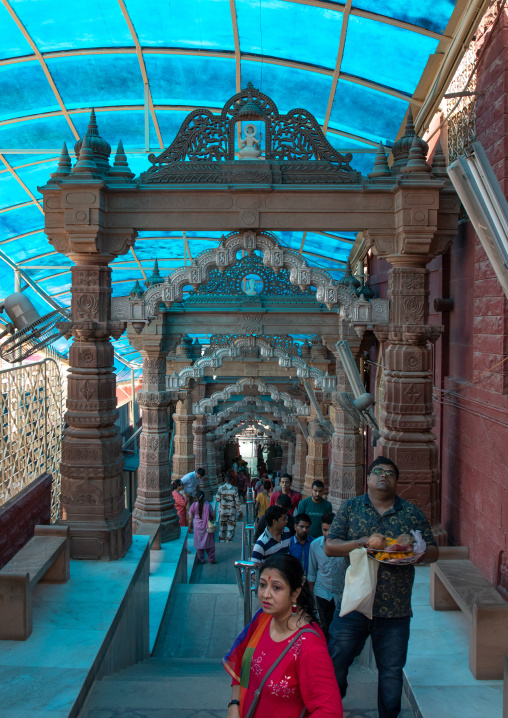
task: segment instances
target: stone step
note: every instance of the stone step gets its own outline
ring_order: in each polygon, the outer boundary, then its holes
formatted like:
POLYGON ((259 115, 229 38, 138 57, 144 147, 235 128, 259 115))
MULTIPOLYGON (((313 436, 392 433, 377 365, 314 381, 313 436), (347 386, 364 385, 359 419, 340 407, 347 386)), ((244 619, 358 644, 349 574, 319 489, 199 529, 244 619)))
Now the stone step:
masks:
POLYGON ((142 718, 148 718, 168 716, 180 718, 179 711, 183 711, 181 718, 193 716, 226 716, 231 679, 219 662, 214 660, 174 659, 150 659, 145 662, 95 683, 79 718, 109 718, 115 716, 142 718))

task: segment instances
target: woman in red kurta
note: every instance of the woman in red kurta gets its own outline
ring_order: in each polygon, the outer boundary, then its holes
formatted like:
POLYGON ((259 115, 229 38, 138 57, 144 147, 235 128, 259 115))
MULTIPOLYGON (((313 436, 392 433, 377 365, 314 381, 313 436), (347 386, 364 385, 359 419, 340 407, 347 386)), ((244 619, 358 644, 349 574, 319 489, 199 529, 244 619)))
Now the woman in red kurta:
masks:
POLYGON ((178 479, 172 482, 172 493, 175 507, 179 520, 180 526, 185 527, 188 525, 187 518, 187 512, 189 504, 188 499, 179 492, 184 490, 182 480, 178 479))
POLYGON ((307 583, 300 562, 289 554, 275 554, 265 562, 260 578, 258 596, 262 608, 238 638, 223 662, 232 677, 232 698, 228 708, 227 718, 301 718, 306 715, 315 718, 342 718, 343 714, 340 695, 324 635, 317 622, 313 598, 307 583), (273 665, 288 646, 288 650, 275 668, 270 672, 273 665), (255 694, 261 688, 259 698, 256 703, 255 694))

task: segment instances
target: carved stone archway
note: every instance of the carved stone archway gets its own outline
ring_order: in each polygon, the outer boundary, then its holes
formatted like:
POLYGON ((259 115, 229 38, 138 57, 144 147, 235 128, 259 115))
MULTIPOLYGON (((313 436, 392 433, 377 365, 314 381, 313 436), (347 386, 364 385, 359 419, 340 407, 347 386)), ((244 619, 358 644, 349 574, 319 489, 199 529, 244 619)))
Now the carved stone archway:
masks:
MULTIPOLYGON (((349 166, 350 157, 336 152, 328 143, 312 114, 299 108, 282 116, 271 99, 251 86, 230 98, 219 115, 204 109, 191 112, 171 146, 152 161, 154 167, 134 180, 121 146, 111 168, 94 119, 79 147, 79 159, 71 169, 66 151, 43 191, 45 228, 51 246, 72 260, 72 344, 69 355, 67 428, 62 444, 62 520, 71 529, 71 555, 76 558, 115 559, 125 555, 131 541, 131 523, 123 497, 121 443, 115 423, 117 418, 111 337, 120 337, 129 317, 111 318, 111 261, 129 251, 139 231, 219 230, 231 232, 213 257, 203 253, 193 267, 151 291, 151 303, 158 314, 158 301, 173 303, 180 295, 183 283, 198 284, 209 267, 229 267, 235 248, 255 251, 259 241, 266 266, 288 268, 295 284, 317 285, 318 299, 328 306, 339 306, 354 325, 357 310, 368 316, 359 327, 373 327, 380 341, 388 341, 386 381, 383 415, 387 417, 378 449, 400 464, 402 494, 419 504, 435 525, 439 520, 437 445, 432 431, 432 380, 430 343, 436 339, 441 330, 428 324, 428 262, 446 251, 456 233, 460 204, 449 182, 442 150, 436 151, 432 168, 426 163, 427 144, 415 136, 412 119, 397 147, 397 162, 389 170, 383 149, 369 178, 363 178, 349 166), (368 248, 391 263, 388 292, 391 305, 390 327, 376 332, 372 304, 339 293, 338 285, 309 266, 296 253, 276 245, 270 231, 302 231, 364 232, 368 248), (235 127, 239 119, 265 122, 267 155, 263 161, 235 161, 233 152, 235 127), (87 498, 93 493, 97 501, 92 505, 87 498)), ((302 378, 314 378, 316 385, 325 390, 335 390, 334 377, 320 377, 294 359, 291 364, 302 378)), ((291 358, 278 357, 282 366, 291 358)))
POLYGON ((236 402, 209 418, 211 423, 215 422, 220 423, 235 414, 241 414, 246 412, 259 411, 272 415, 276 418, 281 420, 285 423, 292 424, 296 423, 296 416, 291 411, 272 402, 263 400, 259 397, 248 396, 243 399, 236 402))
POLYGON ((267 341, 255 336, 237 338, 230 346, 218 349, 209 356, 201 357, 192 365, 183 368, 171 376, 167 376, 167 389, 176 391, 186 386, 190 378, 203 378, 205 368, 209 367, 216 368, 222 366, 224 358, 241 358, 241 347, 259 347, 261 357, 278 359, 279 366, 286 368, 296 368, 298 377, 304 379, 313 379, 316 387, 325 391, 334 391, 336 384, 336 378, 315 367, 311 367, 300 357, 292 356, 279 347, 274 347, 267 341))
POLYGON ((207 409, 217 406, 220 402, 224 402, 230 400, 231 396, 243 393, 246 387, 257 387, 260 394, 266 395, 269 394, 274 401, 281 403, 286 407, 301 416, 306 416, 310 415, 310 405, 296 398, 291 397, 287 392, 281 391, 274 386, 265 383, 263 380, 251 377, 247 377, 239 380, 234 384, 229 385, 222 390, 214 393, 209 397, 203 399, 193 404, 193 410, 194 414, 199 415, 205 413, 207 409))

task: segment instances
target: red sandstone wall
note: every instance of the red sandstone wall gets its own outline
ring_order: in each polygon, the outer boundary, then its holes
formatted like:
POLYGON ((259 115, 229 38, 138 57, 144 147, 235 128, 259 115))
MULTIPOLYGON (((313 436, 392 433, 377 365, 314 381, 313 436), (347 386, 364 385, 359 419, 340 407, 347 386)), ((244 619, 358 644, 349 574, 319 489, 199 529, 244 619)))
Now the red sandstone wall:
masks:
MULTIPOLYGON (((468 545, 473 561, 508 598, 508 568, 505 564, 508 550, 508 362, 495 367, 508 353, 508 303, 471 225, 467 222, 460 227, 459 234, 449 255, 443 258, 442 280, 444 295, 455 298, 455 308, 449 315, 441 315, 449 330, 443 339, 436 361, 436 382, 441 381, 441 403, 436 405, 438 420, 436 427, 440 436, 442 472, 442 521, 453 543, 468 545)), ((477 139, 482 142, 504 191, 508 197, 508 24, 506 11, 495 30, 478 68, 477 90, 481 93, 477 103, 477 139)), ((476 41, 479 51, 490 36, 488 31, 476 41)))

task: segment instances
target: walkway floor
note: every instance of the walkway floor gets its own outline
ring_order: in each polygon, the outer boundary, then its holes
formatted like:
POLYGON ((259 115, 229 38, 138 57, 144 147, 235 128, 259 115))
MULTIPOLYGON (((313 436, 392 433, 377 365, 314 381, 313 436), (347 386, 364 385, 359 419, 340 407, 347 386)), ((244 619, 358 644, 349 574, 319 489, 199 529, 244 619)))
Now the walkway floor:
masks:
MULTIPOLYGON (((220 661, 242 628, 243 608, 238 592, 234 571, 234 562, 240 555, 239 534, 233 544, 217 544, 217 564, 197 565, 193 572, 190 584, 181 584, 176 587, 152 657, 146 661, 96 683, 79 718, 226 718, 226 708, 230 695, 230 680, 223 668, 220 661)), ((356 664, 352 669, 349 693, 344 704, 344 718, 377 718, 377 677, 375 672, 356 664)), ((415 718, 406 702, 400 718, 415 718)))

